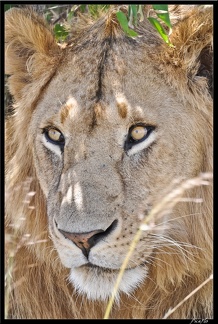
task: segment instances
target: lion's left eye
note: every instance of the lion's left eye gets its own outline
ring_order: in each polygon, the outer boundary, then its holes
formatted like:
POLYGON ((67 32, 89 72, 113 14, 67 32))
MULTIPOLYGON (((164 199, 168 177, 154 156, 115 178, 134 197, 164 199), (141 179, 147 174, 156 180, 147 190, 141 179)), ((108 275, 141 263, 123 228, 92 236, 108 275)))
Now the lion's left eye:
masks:
POLYGON ((65 141, 65 139, 62 133, 58 130, 54 128, 48 128, 50 129, 45 129, 44 132, 46 139, 53 144, 60 145, 64 145, 65 141))
POLYGON ((125 144, 125 147, 124 147, 126 151, 130 150, 133 146, 146 140, 150 135, 155 128, 154 126, 141 125, 141 124, 139 125, 134 125, 130 127, 125 144))

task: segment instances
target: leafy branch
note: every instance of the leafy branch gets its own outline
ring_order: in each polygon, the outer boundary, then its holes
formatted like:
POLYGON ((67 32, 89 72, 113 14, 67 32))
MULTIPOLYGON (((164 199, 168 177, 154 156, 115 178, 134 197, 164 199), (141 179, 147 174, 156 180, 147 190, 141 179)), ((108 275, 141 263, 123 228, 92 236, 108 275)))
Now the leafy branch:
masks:
MULTIPOLYGON (((118 11, 116 14, 118 20, 122 28, 126 34, 127 35, 131 37, 135 37, 139 35, 138 34, 133 28, 137 27, 138 19, 140 22, 144 20, 143 10, 142 9, 143 5, 128 5, 128 11, 127 15, 121 11, 118 11)), ((154 11, 159 19, 152 17, 148 17, 148 19, 158 32, 165 42, 171 46, 173 46, 172 45, 169 40, 168 34, 162 25, 159 21, 159 20, 165 23, 165 24, 169 29, 169 33, 171 32, 171 28, 172 28, 169 15, 168 9, 168 5, 164 4, 160 5, 152 5, 152 7, 154 11)))

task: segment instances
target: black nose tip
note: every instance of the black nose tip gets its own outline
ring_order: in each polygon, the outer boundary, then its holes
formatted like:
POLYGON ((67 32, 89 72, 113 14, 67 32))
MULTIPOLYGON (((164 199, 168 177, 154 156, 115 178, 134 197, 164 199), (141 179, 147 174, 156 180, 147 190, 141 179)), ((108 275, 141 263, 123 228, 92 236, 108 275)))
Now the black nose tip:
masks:
POLYGON ((78 247, 82 250, 83 253, 87 258, 91 248, 95 245, 101 240, 110 234, 115 228, 117 226, 118 220, 114 220, 112 223, 105 231, 101 229, 94 230, 89 232, 75 233, 68 232, 60 229, 59 230, 64 236, 66 238, 70 240, 78 247))

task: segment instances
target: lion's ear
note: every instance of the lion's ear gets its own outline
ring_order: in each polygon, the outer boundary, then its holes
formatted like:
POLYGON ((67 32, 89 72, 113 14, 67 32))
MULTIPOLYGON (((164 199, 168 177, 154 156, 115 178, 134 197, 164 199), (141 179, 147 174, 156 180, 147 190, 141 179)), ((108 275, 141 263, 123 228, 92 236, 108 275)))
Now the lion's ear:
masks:
MULTIPOLYGON (((174 68, 174 76, 177 69, 178 81, 182 83, 182 78, 185 77, 187 86, 192 83, 191 89, 195 83, 195 85, 201 92, 200 88, 207 88, 211 96, 212 94, 212 69, 213 53, 212 49, 213 45, 213 10, 212 6, 188 6, 186 12, 184 8, 182 8, 182 15, 178 15, 181 19, 174 19, 174 12, 171 13, 173 24, 172 33, 170 36, 171 43, 176 47, 167 49, 164 54, 164 59, 167 64, 174 68), (183 72, 181 75, 179 71, 183 72)), ((178 5, 175 9, 179 10, 178 5)))
POLYGON ((22 95, 22 93, 27 85, 36 80, 38 81, 38 85, 45 83, 51 73, 61 51, 55 41, 55 39, 50 29, 46 25, 45 21, 34 13, 34 12, 27 9, 23 9, 13 8, 6 12, 5 17, 5 58, 6 74, 12 75, 9 79, 9 90, 18 100, 22 95))

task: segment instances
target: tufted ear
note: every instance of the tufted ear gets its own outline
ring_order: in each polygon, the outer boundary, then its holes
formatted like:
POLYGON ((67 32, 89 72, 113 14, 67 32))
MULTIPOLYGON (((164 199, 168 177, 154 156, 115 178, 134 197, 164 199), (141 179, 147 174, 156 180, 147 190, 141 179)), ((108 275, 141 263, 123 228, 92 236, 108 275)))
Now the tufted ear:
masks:
POLYGON ((164 65, 165 72, 172 76, 177 81, 177 87, 181 88, 181 92, 185 91, 185 85, 193 95, 196 91, 196 96, 202 93, 205 96, 212 96, 212 84, 213 78, 212 73, 213 65, 213 53, 212 49, 213 45, 213 6, 185 6, 177 6, 171 12, 173 24, 172 32, 170 36, 170 40, 174 47, 164 47, 161 56, 161 60, 164 65), (181 19, 176 19, 177 15, 181 19))
POLYGON ((37 80, 37 86, 33 95, 37 96, 37 90, 44 85, 53 72, 59 58, 61 50, 55 41, 55 39, 50 29, 46 25, 45 21, 32 11, 28 9, 23 9, 13 8, 6 12, 5 17, 5 60, 6 74, 12 75, 9 79, 9 89, 12 95, 18 100, 22 98, 22 94, 30 90, 30 84, 37 80))

